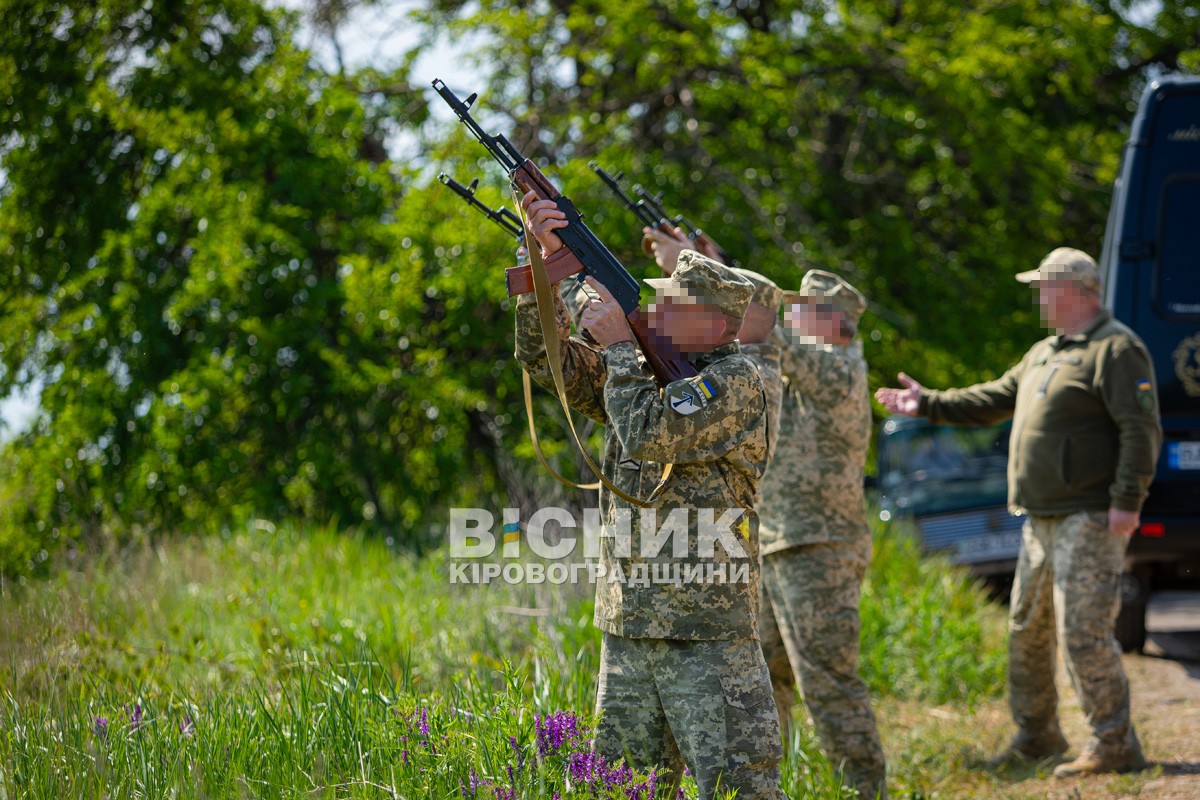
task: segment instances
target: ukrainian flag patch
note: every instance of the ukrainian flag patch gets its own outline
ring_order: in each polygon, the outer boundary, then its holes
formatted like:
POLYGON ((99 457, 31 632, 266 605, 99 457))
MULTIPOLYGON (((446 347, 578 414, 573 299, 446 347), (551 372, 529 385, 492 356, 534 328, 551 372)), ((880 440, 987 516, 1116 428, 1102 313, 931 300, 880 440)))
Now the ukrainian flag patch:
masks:
POLYGON ((1143 379, 1136 382, 1136 396, 1139 407, 1146 413, 1153 413, 1155 409, 1155 399, 1152 385, 1149 380, 1143 379))
POLYGON ((515 521, 514 522, 506 523, 503 527, 503 543, 519 542, 520 528, 520 523, 515 521))
POLYGON ((698 411, 718 396, 719 392, 713 382, 701 375, 691 378, 675 382, 669 386, 666 392, 667 400, 673 410, 682 415, 689 415, 698 411))

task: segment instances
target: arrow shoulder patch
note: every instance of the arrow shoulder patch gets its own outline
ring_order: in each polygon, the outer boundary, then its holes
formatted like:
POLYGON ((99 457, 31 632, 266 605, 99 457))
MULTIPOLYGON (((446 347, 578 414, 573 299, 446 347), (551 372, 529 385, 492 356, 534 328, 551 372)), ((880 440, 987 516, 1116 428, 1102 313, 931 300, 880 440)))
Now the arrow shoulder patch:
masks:
POLYGON ((666 399, 671 409, 681 415, 689 415, 698 411, 706 406, 719 395, 716 388, 710 380, 701 376, 674 382, 666 389, 666 399))

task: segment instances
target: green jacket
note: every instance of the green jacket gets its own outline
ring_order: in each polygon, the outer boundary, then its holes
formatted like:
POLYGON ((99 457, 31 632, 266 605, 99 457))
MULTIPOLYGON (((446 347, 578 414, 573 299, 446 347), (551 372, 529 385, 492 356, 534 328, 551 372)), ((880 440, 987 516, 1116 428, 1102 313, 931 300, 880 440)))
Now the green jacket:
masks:
POLYGON ((1153 366, 1143 342, 1128 328, 1103 310, 1081 333, 1071 336, 1050 336, 1034 345, 1021 361, 997 380, 961 389, 921 391, 919 413, 934 422, 989 424, 1013 417, 1008 468, 1009 505, 1013 510, 1048 516, 1113 507, 1128 511, 1140 511, 1153 477, 1162 436, 1153 366))

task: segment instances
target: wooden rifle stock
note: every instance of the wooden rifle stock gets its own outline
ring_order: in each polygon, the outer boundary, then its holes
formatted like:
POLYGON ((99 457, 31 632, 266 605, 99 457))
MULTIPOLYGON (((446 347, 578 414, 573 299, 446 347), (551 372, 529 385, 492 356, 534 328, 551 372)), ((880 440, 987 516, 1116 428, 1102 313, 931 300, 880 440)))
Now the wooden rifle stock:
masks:
POLYGON ((625 316, 635 337, 638 342, 649 366, 660 384, 664 386, 674 381, 695 376, 700 374, 694 365, 652 332, 649 328, 646 316, 639 307, 625 316))
MULTIPOLYGON (((585 269, 584 265, 570 250, 564 247, 544 260, 549 281, 552 285, 585 269)), ((534 287, 530 264, 525 264, 506 269, 505 276, 508 296, 511 297, 532 292, 534 287)))

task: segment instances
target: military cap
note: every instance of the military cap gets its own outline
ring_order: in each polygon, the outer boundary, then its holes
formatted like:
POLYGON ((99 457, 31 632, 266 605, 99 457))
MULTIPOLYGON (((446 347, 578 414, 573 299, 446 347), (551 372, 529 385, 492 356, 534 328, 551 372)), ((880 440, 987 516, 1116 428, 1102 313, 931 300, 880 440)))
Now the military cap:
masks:
POLYGON ((850 323, 856 327, 867 306, 867 302, 864 296, 848 282, 833 273, 816 269, 807 271, 802 280, 800 290, 785 292, 784 302, 789 304, 814 300, 832 305, 835 310, 842 312, 850 323))
POLYGON ((1077 249, 1066 247, 1059 247, 1050 252, 1041 262, 1037 269, 1018 273, 1015 279, 1026 284, 1047 280, 1070 280, 1078 282, 1086 288, 1096 291, 1100 289, 1100 277, 1096 262, 1086 253, 1077 249))
POLYGON ((714 305, 730 317, 743 318, 754 290, 754 285, 724 265, 693 250, 685 250, 680 255, 676 268, 670 277, 647 279, 646 283, 676 301, 714 305))
POLYGON ((729 269, 751 282, 754 288, 751 301, 772 310, 777 314, 783 300, 784 292, 778 285, 761 274, 747 269, 734 267, 729 269))

